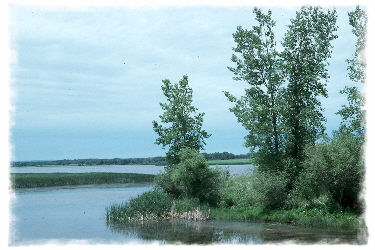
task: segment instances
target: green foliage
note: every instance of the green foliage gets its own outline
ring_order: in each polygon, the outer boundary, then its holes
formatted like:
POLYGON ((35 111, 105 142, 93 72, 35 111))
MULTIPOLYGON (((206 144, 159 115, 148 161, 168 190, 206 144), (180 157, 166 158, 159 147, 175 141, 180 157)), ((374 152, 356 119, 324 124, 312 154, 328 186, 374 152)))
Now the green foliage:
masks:
MULTIPOLYGON (((363 55, 366 44, 366 35, 367 17, 366 13, 357 6, 355 11, 349 12, 349 24, 353 27, 352 32, 357 38, 356 48, 352 59, 347 60, 348 66, 348 75, 351 80, 358 83, 365 83, 365 75, 366 63, 363 55)), ((361 94, 358 86, 348 87, 347 86, 339 92, 342 94, 347 94, 348 105, 343 105, 341 110, 336 113, 341 115, 343 120, 342 120, 340 129, 341 133, 351 133, 360 137, 364 137, 365 130, 364 123, 365 112, 363 109, 365 99, 361 94)))
POLYGON ((234 206, 241 207, 245 207, 251 205, 250 198, 252 191, 252 186, 251 181, 252 179, 250 175, 240 175, 238 176, 233 176, 228 178, 220 187, 220 195, 221 199, 220 206, 223 207, 230 207, 234 206))
POLYGON ((267 208, 275 208, 282 207, 286 199, 287 195, 287 191, 288 179, 282 173, 266 172, 260 172, 253 175, 252 186, 254 193, 252 194, 254 203, 258 206, 263 206, 267 208))
POLYGON ((202 154, 199 154, 195 149, 183 148, 178 155, 179 159, 179 163, 174 165, 166 166, 165 172, 157 177, 155 183, 165 191, 175 197, 198 198, 202 202, 206 202, 213 206, 219 201, 219 194, 218 189, 223 177, 222 172, 218 169, 211 169, 202 154))
POLYGON ((336 32, 337 28, 336 23, 336 11, 328 11, 325 13, 320 7, 302 7, 302 9, 296 13, 296 17, 292 19, 282 44, 284 48, 282 54, 283 72, 288 82, 287 88, 284 97, 287 104, 284 115, 287 127, 287 155, 297 161, 293 164, 299 168, 304 158, 304 147, 308 144, 313 144, 324 131, 323 123, 325 119, 323 115, 323 109, 319 97, 327 97, 326 81, 329 77, 327 72, 328 60, 331 56, 332 48, 331 42, 337 37, 336 32))
POLYGON ((252 174, 232 177, 228 179, 220 189, 220 194, 222 198, 220 205, 223 207, 237 206, 238 207, 245 207, 254 206, 268 208, 278 208, 283 206, 287 196, 287 191, 288 179, 282 173, 266 172, 257 171, 252 174))
POLYGON ((365 74, 366 64, 363 53, 366 46, 367 17, 366 12, 358 6, 354 11, 348 13, 350 25, 353 27, 352 32, 357 38, 356 48, 352 59, 347 59, 348 65, 349 77, 352 81, 365 83, 365 74))
POLYGON ((348 207, 360 207, 360 193, 364 176, 364 163, 362 147, 363 143, 357 138, 349 134, 337 136, 329 140, 307 148, 306 153, 307 158, 303 163, 303 170, 296 184, 295 189, 290 196, 290 204, 295 207, 313 207, 329 209, 339 206, 348 207))
POLYGON ((115 204, 108 207, 106 215, 107 219, 113 222, 120 221, 126 221, 130 219, 134 219, 140 216, 152 216, 161 217, 165 216, 170 210, 172 206, 172 197, 164 192, 156 189, 155 190, 143 193, 137 197, 132 199, 128 202, 120 204, 115 204))
POLYGON ((321 8, 315 7, 302 7, 291 22, 282 42, 284 49, 282 53, 277 52, 275 39, 273 31, 275 24, 271 17, 271 11, 264 15, 258 8, 254 9, 258 25, 254 26, 249 31, 238 26, 237 31, 233 36, 237 46, 232 49, 237 53, 232 56, 232 61, 236 63, 236 67, 228 67, 235 75, 234 79, 244 81, 249 84, 244 96, 238 98, 225 91, 226 98, 236 105, 229 110, 234 113, 238 120, 249 132, 245 139, 245 145, 253 151, 253 163, 257 165, 261 171, 284 171, 288 165, 292 167, 292 171, 288 170, 294 179, 298 176, 301 163, 304 158, 304 148, 307 144, 315 143, 319 136, 324 134, 324 123, 323 109, 319 100, 320 96, 327 97, 326 81, 329 77, 327 72, 328 60, 331 56, 332 47, 331 43, 336 37, 336 11, 323 12, 321 8), (286 81, 286 88, 282 85, 286 81))
POLYGON ((231 153, 226 152, 218 153, 220 152, 210 153, 204 153, 204 152, 202 153, 206 159, 207 160, 223 160, 240 159, 244 159, 249 158, 250 155, 248 154, 240 154, 236 155, 231 153))
POLYGON ((360 137, 364 137, 365 129, 364 125, 365 111, 363 110, 364 102, 364 98, 361 94, 357 86, 349 87, 346 86, 343 90, 340 91, 341 94, 347 94, 348 105, 343 105, 341 109, 336 113, 342 116, 342 121, 340 127, 340 133, 344 134, 351 133, 356 136, 360 137))
POLYGON ((243 29, 240 25, 237 30, 233 35, 236 45, 233 49, 236 54, 232 54, 232 61, 236 63, 236 67, 228 67, 235 75, 234 79, 244 81, 248 84, 245 95, 238 99, 228 92, 224 92, 229 101, 236 105, 229 110, 234 113, 238 120, 247 130, 248 134, 245 138, 245 145, 255 152, 252 157, 256 159, 258 165, 262 168, 277 170, 281 167, 280 161, 283 150, 283 129, 281 117, 283 101, 280 87, 282 83, 280 72, 279 54, 276 50, 276 44, 273 31, 275 24, 271 17, 271 10, 267 14, 263 14, 260 9, 254 7, 254 11, 258 25, 249 30, 243 29))
POLYGON ((156 121, 153 121, 153 128, 159 137, 157 138, 155 143, 164 147, 162 148, 169 147, 167 154, 167 161, 172 164, 178 163, 178 153, 183 148, 191 148, 198 151, 204 148, 205 140, 211 136, 206 131, 202 129, 204 113, 199 113, 194 116, 197 110, 192 104, 192 90, 188 84, 188 78, 185 74, 182 79, 177 83, 173 84, 167 79, 163 80, 162 91, 167 99, 167 103, 160 103, 160 105, 165 112, 160 116, 161 122, 165 124, 165 126, 163 126, 156 121))
MULTIPOLYGON (((360 217, 363 208, 360 196, 364 174, 363 144, 364 140, 363 114, 361 110, 363 100, 357 88, 346 88, 341 92, 348 94, 349 105, 338 111, 344 120, 340 131, 331 138, 324 138, 324 119, 320 98, 327 97, 326 83, 329 78, 327 69, 332 50, 332 41, 337 38, 336 11, 324 11, 318 7, 302 7, 290 24, 282 42, 283 53, 277 53, 273 30, 275 23, 271 17, 271 11, 264 15, 258 8, 254 9, 257 25, 248 30, 238 27, 233 36, 236 44, 232 60, 237 66, 228 68, 235 74, 234 79, 244 81, 248 84, 245 95, 238 98, 227 92, 224 92, 229 101, 235 105, 230 109, 248 132, 245 145, 251 149, 252 163, 260 167, 250 175, 230 176, 221 171, 210 169, 204 156, 199 153, 209 135, 202 129, 203 113, 192 117, 197 110, 192 104, 192 92, 186 76, 176 85, 164 79, 162 89, 168 102, 161 105, 165 113, 160 116, 162 123, 171 124, 168 128, 153 122, 154 130, 159 136, 156 143, 169 148, 167 155, 169 163, 164 173, 157 176, 155 183, 162 191, 141 196, 120 207, 115 207, 114 214, 121 210, 123 214, 115 214, 115 218, 136 216, 143 214, 163 215, 170 209, 180 213, 203 207, 204 208, 220 206, 210 214, 216 219, 231 219, 272 221, 324 227, 339 227, 358 228, 362 223, 360 217)), ((365 13, 358 8, 353 12, 349 13, 350 23, 353 27, 353 32, 358 38, 354 60, 348 60, 349 77, 355 81, 364 81, 364 62, 358 60, 364 47, 365 26, 367 19, 365 13)), ((235 159, 228 153, 220 156, 226 159, 235 159)))
POLYGON ((303 193, 309 188, 303 189, 302 190, 300 185, 303 183, 298 183, 298 188, 294 189, 288 196, 286 202, 285 207, 289 209, 304 209, 302 210, 318 209, 324 211, 332 211, 337 209, 339 207, 334 202, 331 195, 327 192, 319 195, 307 195, 311 197, 312 198, 308 199, 306 197, 306 192, 304 197, 303 193))

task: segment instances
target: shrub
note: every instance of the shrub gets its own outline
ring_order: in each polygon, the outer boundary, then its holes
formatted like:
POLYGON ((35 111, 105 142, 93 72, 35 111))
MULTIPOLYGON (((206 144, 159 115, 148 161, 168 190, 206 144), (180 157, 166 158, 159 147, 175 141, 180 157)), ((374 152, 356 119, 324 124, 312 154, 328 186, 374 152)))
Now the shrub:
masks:
POLYGON ((241 207, 246 207, 250 205, 250 196, 253 191, 251 183, 251 175, 240 175, 238 176, 234 176, 230 177, 224 182, 222 184, 220 188, 220 196, 221 198, 220 207, 230 207, 234 206, 241 207))
POLYGON ((279 173, 256 171, 251 175, 247 175, 232 177, 228 179, 221 189, 220 192, 222 199, 221 206, 226 207, 233 206, 244 207, 253 206, 267 208, 278 208, 282 206, 287 196, 287 188, 288 180, 283 173, 279 173))
POLYGON ((286 208, 293 209, 297 208, 300 209, 306 210, 313 209, 318 209, 322 211, 328 211, 333 210, 338 208, 332 197, 329 192, 323 193, 317 197, 311 196, 311 199, 307 199, 299 194, 299 189, 297 188, 290 193, 286 201, 286 208))
POLYGON ((171 166, 167 165, 166 167, 165 165, 165 172, 156 176, 155 179, 155 185, 160 188, 165 192, 171 195, 176 198, 180 197, 182 195, 182 191, 180 187, 172 178, 172 175, 174 171, 173 166, 171 166))
POLYGON ((359 199, 364 173, 364 163, 362 153, 362 144, 356 137, 349 135, 336 136, 329 140, 307 148, 306 153, 307 158, 303 163, 303 170, 296 183, 295 188, 291 194, 291 198, 296 202, 296 206, 305 203, 312 207, 320 206, 318 200, 323 201, 325 207, 332 207, 332 203, 345 207, 358 207, 360 204, 359 199))
POLYGON ((218 169, 211 169, 207 163, 203 155, 192 149, 184 148, 179 153, 180 162, 178 164, 167 166, 164 173, 160 175, 156 178, 156 185, 162 188, 166 192, 177 198, 198 198, 200 202, 204 203, 206 202, 212 205, 216 205, 219 200, 219 186, 223 178, 223 172, 218 169))
POLYGON ((265 172, 258 172, 252 176, 252 186, 253 192, 251 196, 252 203, 258 206, 262 206, 266 208, 278 208, 284 205, 287 196, 287 192, 288 178, 285 177, 283 173, 265 172))

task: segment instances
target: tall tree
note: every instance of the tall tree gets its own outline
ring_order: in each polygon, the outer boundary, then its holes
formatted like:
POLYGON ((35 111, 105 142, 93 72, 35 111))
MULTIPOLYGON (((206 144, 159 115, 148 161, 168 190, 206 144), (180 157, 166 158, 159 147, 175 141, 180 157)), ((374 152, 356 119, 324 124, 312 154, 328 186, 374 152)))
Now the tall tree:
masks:
MULTIPOLYGON (((365 83, 365 73, 366 63, 364 57, 364 52, 366 44, 366 35, 367 17, 366 12, 357 6, 355 10, 348 13, 349 18, 349 22, 352 27, 352 32, 357 38, 355 50, 353 58, 347 60, 348 66, 348 75, 351 80, 357 83, 365 83)), ((350 87, 346 86, 340 93, 347 94, 348 104, 343 106, 341 110, 337 113, 341 115, 343 119, 340 129, 342 133, 351 133, 363 139, 365 130, 364 125, 364 117, 365 113, 363 109, 364 99, 361 94, 358 86, 354 86, 350 87)))
POLYGON ((240 123, 248 130, 248 134, 245 138, 245 145, 251 149, 255 161, 260 168, 270 170, 278 170, 281 166, 280 161, 284 148, 281 118, 281 100, 280 96, 282 80, 280 75, 279 56, 276 50, 276 44, 273 29, 276 23, 271 19, 272 12, 268 11, 265 15, 259 8, 254 8, 253 12, 257 23, 252 29, 248 30, 239 26, 233 36, 236 45, 233 49, 235 53, 231 58, 237 67, 228 67, 235 75, 234 80, 244 81, 248 84, 244 96, 237 98, 228 92, 224 92, 229 101, 236 105, 229 110, 234 113, 240 123))
POLYGON ((162 91, 167 99, 167 103, 160 103, 160 105, 165 112, 160 116, 161 122, 165 124, 165 126, 161 125, 157 121, 153 121, 153 129, 160 136, 156 139, 155 143, 162 146, 163 148, 168 147, 169 149, 166 156, 167 160, 171 165, 179 162, 178 155, 179 151, 183 148, 189 148, 199 151, 203 149, 205 144, 205 140, 211 136, 206 131, 202 129, 204 112, 195 114, 198 109, 192 105, 192 96, 193 92, 188 83, 188 76, 184 75, 182 79, 177 83, 173 84, 167 79, 163 80, 162 91))
POLYGON ((300 164, 304 157, 304 147, 308 144, 314 144, 319 136, 324 133, 325 128, 324 125, 325 119, 322 113, 323 109, 319 100, 320 97, 327 97, 326 83, 329 77, 327 70, 328 60, 331 56, 332 46, 331 42, 337 37, 336 33, 337 29, 336 22, 337 16, 335 10, 324 12, 320 7, 302 7, 300 11, 297 11, 295 18, 291 20, 291 23, 282 43, 284 50, 282 53, 283 67, 283 72, 287 82, 287 86, 285 98, 287 105, 285 116, 288 129, 287 136, 288 146, 287 153, 296 171, 300 168, 300 164))

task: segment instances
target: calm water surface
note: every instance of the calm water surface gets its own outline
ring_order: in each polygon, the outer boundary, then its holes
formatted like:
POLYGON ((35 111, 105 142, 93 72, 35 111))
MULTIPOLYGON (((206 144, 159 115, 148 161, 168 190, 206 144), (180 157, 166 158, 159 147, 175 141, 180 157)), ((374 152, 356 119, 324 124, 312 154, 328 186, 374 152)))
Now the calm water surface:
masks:
POLYGON ((62 241, 75 240, 85 240, 98 243, 104 242, 109 243, 114 241, 119 243, 124 242, 135 241, 136 238, 115 234, 107 228, 105 216, 105 208, 111 204, 127 200, 151 189, 151 184, 108 184, 103 185, 94 185, 39 188, 27 189, 20 189, 15 191, 15 197, 11 202, 11 209, 12 215, 10 231, 11 233, 10 245, 36 244, 55 239, 62 241))
MULTIPOLYGON (((76 173, 99 172, 125 173, 157 174, 164 171, 164 166, 144 165, 98 165, 94 166, 67 166, 45 167, 14 167, 10 168, 10 173, 76 173)), ((225 169, 227 168, 232 175, 244 174, 250 171, 254 168, 252 165, 218 165, 218 167, 225 169)), ((217 167, 215 166, 211 166, 212 168, 217 167)))
POLYGON ((135 236, 144 240, 144 242, 152 242, 156 240, 161 243, 203 244, 222 243, 239 244, 268 244, 288 242, 303 244, 323 243, 358 244, 363 242, 358 238, 356 233, 345 231, 333 231, 281 224, 263 223, 255 223, 236 221, 219 221, 195 222, 180 220, 171 220, 167 221, 142 223, 137 223, 130 225, 123 224, 121 225, 114 225, 110 227, 112 231, 128 236, 135 236))
POLYGON ((44 244, 51 240, 56 240, 60 243, 67 243, 73 240, 83 240, 89 243, 128 243, 132 242, 143 243, 149 243, 155 241, 162 243, 206 244, 213 243, 236 243, 251 244, 274 243, 286 241, 293 241, 301 243, 315 243, 319 242, 338 243, 362 243, 355 232, 332 231, 276 224, 223 221, 196 222, 178 221, 167 221, 156 223, 139 223, 128 225, 107 225, 105 217, 105 208, 111 204, 126 201, 152 188, 150 184, 114 184, 112 185, 91 185, 68 187, 59 187, 24 189, 19 189, 14 192, 15 199, 11 201, 12 218, 10 232, 10 245, 44 244))

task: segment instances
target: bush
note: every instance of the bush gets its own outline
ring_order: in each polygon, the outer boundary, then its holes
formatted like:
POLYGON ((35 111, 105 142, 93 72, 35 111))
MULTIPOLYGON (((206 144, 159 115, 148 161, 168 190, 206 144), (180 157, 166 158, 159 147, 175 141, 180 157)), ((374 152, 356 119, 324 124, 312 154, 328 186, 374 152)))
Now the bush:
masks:
POLYGON ((128 202, 120 204, 115 204, 110 206, 107 210, 107 220, 116 221, 125 221, 129 219, 135 219, 140 216, 157 217, 162 217, 166 215, 171 209, 173 200, 171 196, 166 193, 156 189, 152 191, 146 192, 132 199, 128 202))
POLYGON ((295 202, 294 206, 299 206, 304 203, 308 206, 313 207, 323 207, 328 208, 334 206, 333 203, 337 206, 350 207, 352 208, 361 206, 359 198, 364 174, 364 163, 362 153, 362 143, 356 137, 349 135, 341 135, 324 142, 311 146, 306 149, 306 159, 303 163, 303 170, 296 183, 295 188, 292 192, 290 198, 295 202))
POLYGON ((203 155, 192 149, 184 148, 179 153, 180 162, 178 164, 167 166, 164 173, 156 177, 156 185, 163 189, 166 192, 172 195, 176 198, 197 198, 202 203, 208 202, 211 205, 216 205, 219 200, 219 186, 223 178, 223 172, 218 169, 211 169, 207 163, 203 155))
POLYGON ((230 207, 234 206, 241 207, 246 207, 250 205, 250 197, 253 192, 251 183, 251 179, 252 179, 250 175, 241 175, 235 176, 230 177, 221 185, 220 190, 220 195, 221 199, 220 206, 223 207, 230 207))
POLYGON ((278 208, 284 205, 287 195, 287 190, 288 180, 283 173, 263 172, 258 172, 253 175, 252 181, 252 185, 253 193, 251 197, 253 204, 258 206, 262 206, 266 208, 278 208))
POLYGON ((318 196, 319 197, 313 197, 315 196, 311 195, 311 199, 306 199, 306 197, 301 196, 299 192, 301 191, 297 188, 290 193, 286 201, 286 208, 293 209, 301 209, 305 210, 314 209, 318 209, 322 211, 329 211, 334 210, 338 208, 337 204, 334 201, 332 197, 329 193, 324 193, 318 196))
POLYGON ((287 196, 287 188, 288 180, 283 173, 279 173, 255 171, 252 175, 243 175, 229 178, 220 191, 222 199, 221 206, 226 207, 234 206, 243 207, 253 206, 267 208, 279 208, 283 205, 287 196))

